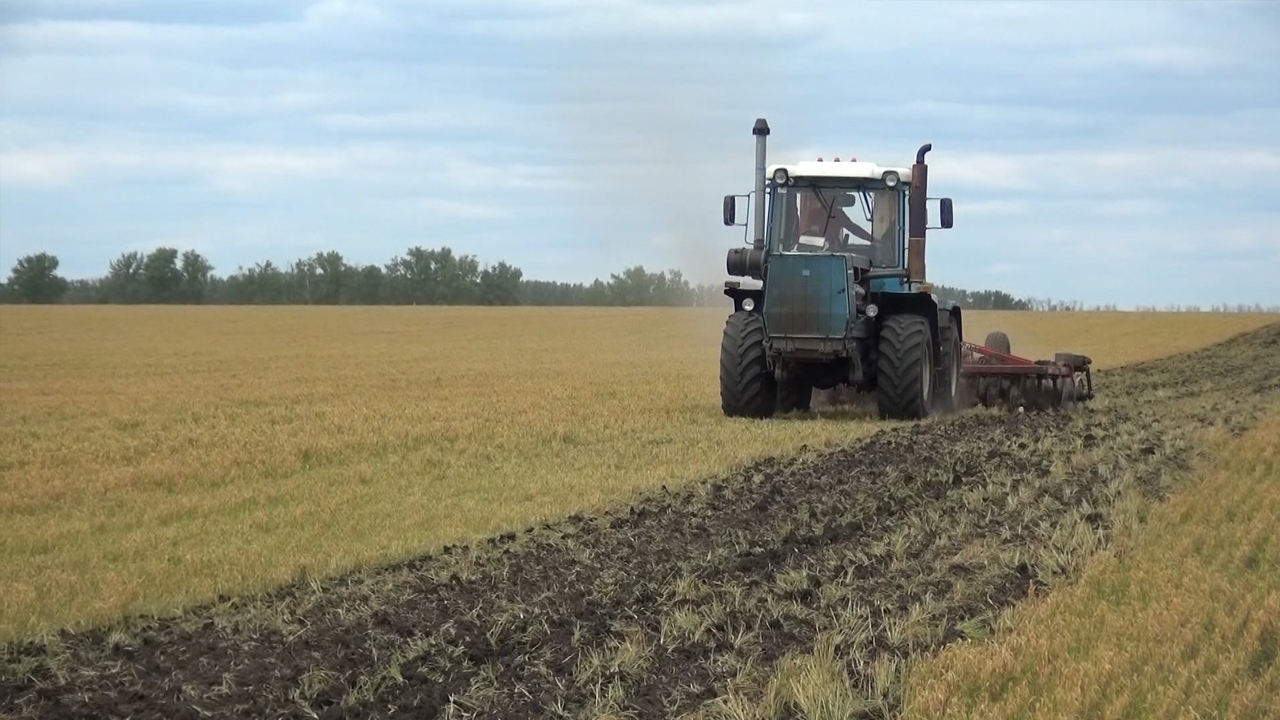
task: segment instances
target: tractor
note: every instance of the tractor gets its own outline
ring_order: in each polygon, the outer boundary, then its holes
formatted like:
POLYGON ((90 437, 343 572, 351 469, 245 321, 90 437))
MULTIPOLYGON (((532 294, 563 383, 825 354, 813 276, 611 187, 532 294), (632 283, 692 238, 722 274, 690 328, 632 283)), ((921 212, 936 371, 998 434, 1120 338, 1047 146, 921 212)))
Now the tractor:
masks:
POLYGON ((936 297, 926 279, 926 230, 953 227, 952 198, 939 198, 938 226, 929 228, 927 144, 921 145, 911 167, 885 166, 854 159, 765 165, 769 125, 763 117, 754 123, 755 151, 754 192, 723 197, 724 226, 749 226, 737 220, 740 200, 754 213, 750 241, 729 250, 725 267, 730 276, 758 281, 758 285, 730 279, 723 292, 734 303, 723 332, 720 365, 721 410, 729 417, 764 418, 810 408, 815 391, 846 389, 873 397, 881 419, 914 420, 960 409, 975 395, 969 383, 985 383, 981 400, 1057 393, 1071 400, 1078 396, 1077 363, 1089 360, 1072 354, 1047 363, 1029 361, 964 342, 962 308, 936 297), (1018 394, 1024 381, 1041 389, 1047 381, 1052 390, 1018 394))

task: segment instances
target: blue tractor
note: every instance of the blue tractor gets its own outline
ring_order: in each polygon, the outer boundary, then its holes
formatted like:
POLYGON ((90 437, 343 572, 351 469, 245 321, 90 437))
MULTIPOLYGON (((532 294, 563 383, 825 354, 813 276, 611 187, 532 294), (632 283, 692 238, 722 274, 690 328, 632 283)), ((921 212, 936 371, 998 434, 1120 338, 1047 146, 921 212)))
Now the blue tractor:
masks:
POLYGON ((720 378, 722 409, 727 416, 759 418, 809 409, 814 391, 843 387, 874 395, 881 418, 911 420, 949 411, 960 405, 964 339, 961 308, 935 297, 925 279, 925 230, 952 227, 952 199, 940 198, 938 227, 928 229, 926 144, 919 149, 912 167, 888 167, 869 162, 807 161, 789 165, 766 165, 767 121, 758 118, 752 130, 756 140, 755 186, 753 194, 724 196, 723 214, 725 226, 748 225, 737 221, 737 206, 744 198, 749 211, 754 198, 754 234, 747 246, 730 249, 726 262, 728 275, 760 282, 727 281, 724 292, 735 306, 725 325, 721 349, 720 378))

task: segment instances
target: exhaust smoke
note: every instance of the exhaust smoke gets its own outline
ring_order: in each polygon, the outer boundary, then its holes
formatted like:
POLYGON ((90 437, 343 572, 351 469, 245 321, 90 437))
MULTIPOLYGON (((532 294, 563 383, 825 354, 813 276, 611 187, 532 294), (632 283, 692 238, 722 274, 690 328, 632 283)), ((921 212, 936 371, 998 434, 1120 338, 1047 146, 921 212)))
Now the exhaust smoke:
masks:
POLYGON ((690 65, 687 51, 678 56, 623 50, 606 51, 565 74, 558 80, 556 119, 563 121, 569 173, 576 189, 572 205, 574 234, 589 240, 594 250, 589 262, 613 272, 641 263, 650 271, 678 269, 690 283, 719 283, 725 280, 725 252, 744 243, 743 228, 724 228, 720 212, 723 195, 753 189, 750 137, 744 124, 768 112, 759 112, 762 82, 745 74, 738 50, 724 48, 690 65))

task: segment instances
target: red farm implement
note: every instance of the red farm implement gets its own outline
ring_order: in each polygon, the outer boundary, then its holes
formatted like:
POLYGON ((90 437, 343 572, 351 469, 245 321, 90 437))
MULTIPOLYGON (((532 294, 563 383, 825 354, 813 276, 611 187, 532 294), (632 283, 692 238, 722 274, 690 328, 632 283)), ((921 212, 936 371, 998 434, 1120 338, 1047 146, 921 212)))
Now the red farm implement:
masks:
POLYGON ((970 390, 973 401, 985 407, 1006 407, 1011 409, 1042 410, 1057 408, 1068 408, 1094 398, 1091 371, 1091 358, 1073 353, 1057 353, 1053 360, 1032 360, 1011 354, 1008 336, 997 330, 989 334, 982 345, 962 343, 963 363, 960 375, 970 390))

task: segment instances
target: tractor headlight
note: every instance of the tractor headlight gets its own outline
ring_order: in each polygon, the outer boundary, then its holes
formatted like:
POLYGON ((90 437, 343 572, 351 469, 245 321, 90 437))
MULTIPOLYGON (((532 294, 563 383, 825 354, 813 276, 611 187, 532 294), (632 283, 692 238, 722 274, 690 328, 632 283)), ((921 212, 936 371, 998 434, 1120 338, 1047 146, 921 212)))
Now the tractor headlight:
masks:
POLYGON ((789 174, 785 168, 778 168, 773 175, 773 179, 774 183, 780 186, 785 186, 789 179, 789 174))
POLYGON ((755 301, 751 298, 745 298, 742 302, 742 307, 745 311, 749 312, 753 311, 755 307, 755 301))
POLYGON ((878 306, 873 303, 867 305, 865 309, 865 313, 867 317, 871 318, 875 318, 878 314, 879 310, 878 306))
POLYGON ((888 172, 882 178, 888 188, 896 187, 900 181, 899 175, 895 172, 888 172))

